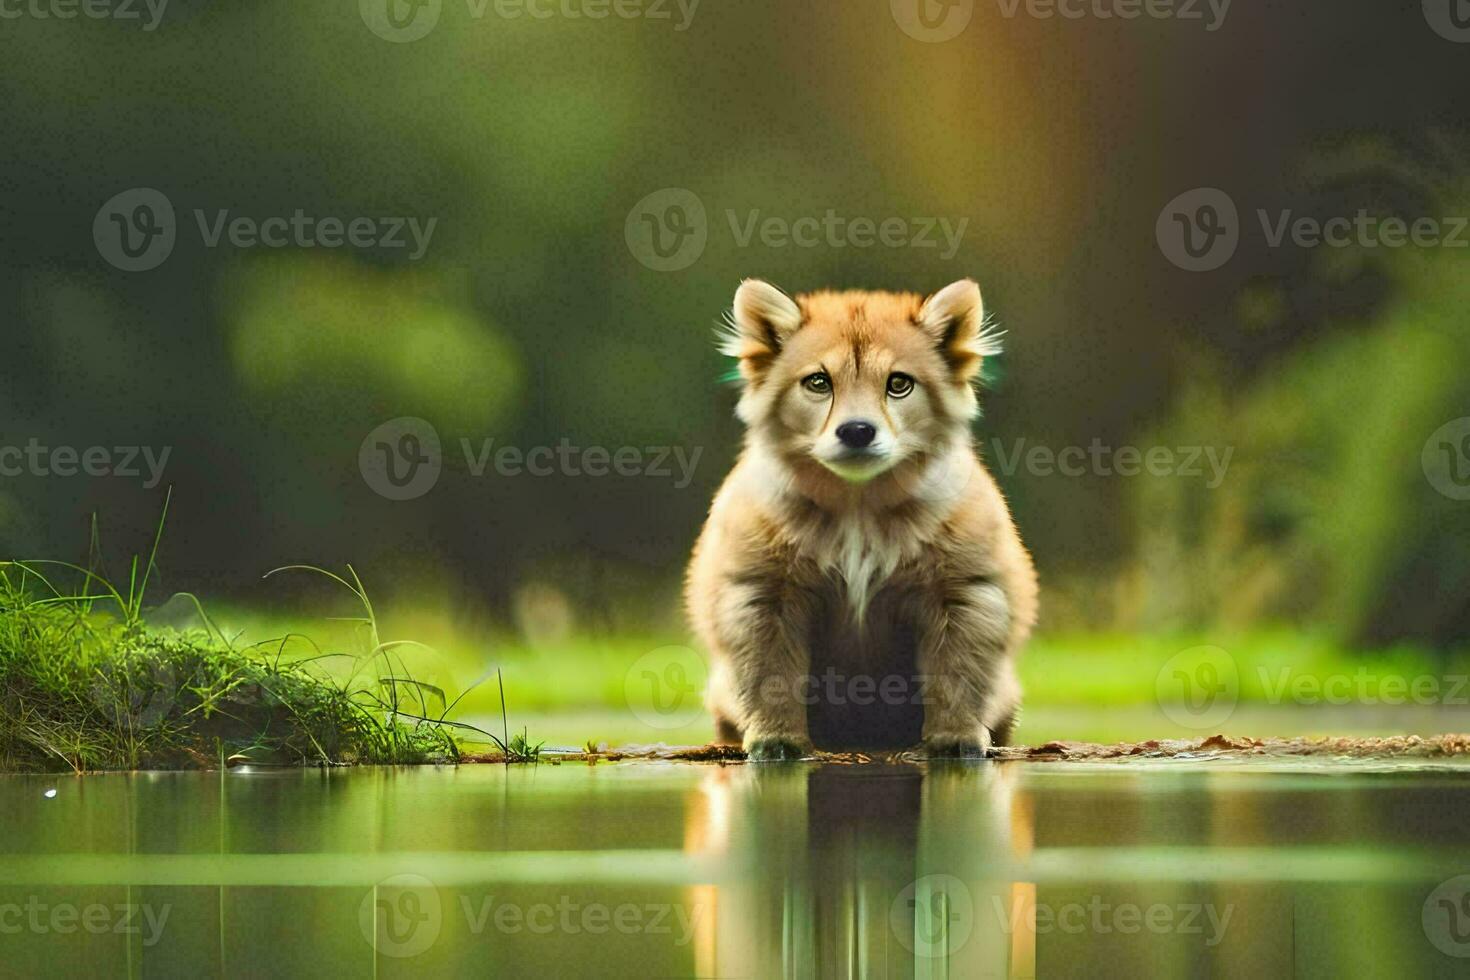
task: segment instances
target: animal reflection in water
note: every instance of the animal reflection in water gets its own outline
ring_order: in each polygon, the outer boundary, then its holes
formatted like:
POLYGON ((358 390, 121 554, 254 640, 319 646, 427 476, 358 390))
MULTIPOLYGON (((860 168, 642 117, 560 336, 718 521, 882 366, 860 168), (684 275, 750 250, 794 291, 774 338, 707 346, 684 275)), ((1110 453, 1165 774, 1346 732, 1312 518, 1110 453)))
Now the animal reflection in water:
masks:
POLYGON ((685 848, 691 854, 718 858, 731 873, 723 884, 696 886, 691 901, 715 913, 699 920, 694 967, 698 976, 981 976, 1034 975, 1034 935, 1026 927, 1034 886, 1006 878, 1030 850, 1032 831, 1028 799, 1014 790, 1015 766, 958 762, 918 766, 749 766, 712 768, 688 807, 685 848))

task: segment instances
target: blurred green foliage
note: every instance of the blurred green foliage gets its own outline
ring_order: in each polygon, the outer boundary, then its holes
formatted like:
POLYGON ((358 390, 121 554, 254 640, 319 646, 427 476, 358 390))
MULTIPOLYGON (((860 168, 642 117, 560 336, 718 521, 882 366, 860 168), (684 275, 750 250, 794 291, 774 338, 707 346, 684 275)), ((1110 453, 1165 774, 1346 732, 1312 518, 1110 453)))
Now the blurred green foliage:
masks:
MULTIPOLYGON (((1370 206, 1408 215, 1464 212, 1464 161, 1430 137, 1457 113, 1464 54, 1403 10, 1311 0, 1314 16, 1241 8, 1214 34, 1171 23, 982 18, 954 42, 924 45, 900 32, 883 4, 704 3, 687 31, 652 21, 473 18, 452 2, 427 38, 391 45, 368 31, 353 4, 173 0, 157 32, 85 20, 8 20, 0 37, 3 257, 10 288, 0 294, 0 444, 169 446, 174 498, 163 585, 256 605, 294 602, 258 585, 259 571, 294 561, 356 566, 383 591, 531 639, 536 608, 554 606, 562 634, 615 638, 676 632, 681 565, 741 436, 710 333, 742 277, 763 276, 793 291, 833 286, 932 290, 965 275, 977 277, 1011 344, 976 435, 1048 446, 1206 445, 1235 451, 1227 481, 1214 491, 1188 479, 1009 472, 1000 477, 1044 576, 1044 629, 1159 632, 1297 625, 1350 644, 1458 647, 1470 628, 1466 505, 1434 492, 1418 463, 1428 433, 1467 411, 1462 253, 1408 249, 1391 256, 1269 248, 1253 224, 1256 208, 1331 216, 1370 206), (205 247, 195 215, 436 218, 432 245, 417 262, 405 250, 205 247), (690 486, 644 477, 474 475, 459 440, 517 446, 677 446, 704 451, 690 486), (756 214, 790 221, 832 210, 848 218, 943 217, 968 223, 956 255, 937 249, 744 245, 730 227, 756 214), (1213 274, 1182 273, 1161 256, 1152 233, 1162 203, 1198 185, 1227 189, 1247 226, 1236 258, 1213 274), (178 245, 159 269, 127 274, 102 261, 89 232, 100 204, 127 187, 157 187, 178 211, 178 245), (444 475, 423 499, 386 501, 360 478, 357 448, 377 423, 405 414, 429 419, 445 443, 444 475), (689 269, 663 274, 641 264, 624 240, 634 203, 667 186, 693 191, 709 213, 709 245, 689 269), (1318 147, 1365 133, 1387 148, 1323 161, 1318 147), (1376 37, 1371 66, 1341 64, 1363 37, 1376 37)), ((148 538, 162 492, 128 480, 25 476, 0 480, 0 556, 77 555, 94 510, 121 552, 148 538)))
MULTIPOLYGON (((1389 282, 1391 298, 1369 317, 1333 314, 1321 336, 1273 359, 1242 384, 1230 385, 1230 369, 1221 363, 1194 373, 1175 410, 1157 431, 1158 442, 1171 445, 1226 432, 1235 451, 1230 478, 1215 490, 1172 478, 1144 477, 1134 501, 1140 548, 1137 568, 1140 627, 1230 625, 1283 621, 1316 624, 1339 643, 1361 647, 1407 640, 1444 650, 1470 647, 1470 508, 1436 489, 1424 456, 1441 448, 1425 444, 1442 425, 1467 413, 1470 285, 1461 251, 1409 249, 1377 255, 1361 250, 1323 255, 1324 275, 1337 287, 1375 271, 1389 282)), ((1470 195, 1458 179, 1425 187, 1437 215, 1470 213, 1470 195)), ((1401 159, 1387 174, 1402 179, 1409 167, 1401 159)), ((1274 327, 1284 324, 1284 304, 1278 304, 1274 327)))
POLYGON ((457 429, 480 432, 505 423, 524 394, 516 355, 496 328, 481 321, 465 299, 415 270, 375 269, 332 258, 269 259, 243 266, 225 289, 233 360, 246 397, 252 404, 267 404, 282 417, 314 420, 302 437, 318 437, 322 450, 331 451, 345 433, 364 432, 378 422, 374 408, 381 402, 422 405, 422 411, 457 429))

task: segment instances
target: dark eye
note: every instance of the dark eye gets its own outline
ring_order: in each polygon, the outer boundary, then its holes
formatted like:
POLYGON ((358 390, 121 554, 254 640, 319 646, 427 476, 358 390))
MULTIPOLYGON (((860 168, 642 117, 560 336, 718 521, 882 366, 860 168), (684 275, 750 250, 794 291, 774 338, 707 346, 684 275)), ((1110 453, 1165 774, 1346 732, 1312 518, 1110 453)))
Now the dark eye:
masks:
POLYGON ((906 396, 913 390, 915 383, 910 376, 900 373, 895 373, 889 376, 887 383, 887 392, 891 397, 902 398, 906 396))
POLYGON ((824 373, 818 372, 804 378, 801 383, 809 391, 819 394, 825 394, 830 393, 832 387, 830 377, 824 373))

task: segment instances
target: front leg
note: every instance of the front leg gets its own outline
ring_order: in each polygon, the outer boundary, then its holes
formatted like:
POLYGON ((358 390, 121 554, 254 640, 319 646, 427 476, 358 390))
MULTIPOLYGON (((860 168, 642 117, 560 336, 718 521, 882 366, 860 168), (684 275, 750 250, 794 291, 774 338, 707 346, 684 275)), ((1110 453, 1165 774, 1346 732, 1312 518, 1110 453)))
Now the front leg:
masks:
POLYGON ((997 699, 1013 696, 1005 683, 1010 653, 1012 614, 1005 592, 986 577, 977 577, 945 584, 923 607, 918 663, 924 696, 923 745, 930 757, 984 758, 991 749, 991 735, 986 723, 997 714, 997 699))
POLYGON ((813 747, 807 730, 810 660, 806 636, 811 607, 810 599, 789 583, 767 578, 758 581, 730 582, 722 592, 717 619, 721 648, 729 668, 724 682, 731 685, 734 705, 744 737, 743 746, 751 761, 796 760, 810 755, 813 747))

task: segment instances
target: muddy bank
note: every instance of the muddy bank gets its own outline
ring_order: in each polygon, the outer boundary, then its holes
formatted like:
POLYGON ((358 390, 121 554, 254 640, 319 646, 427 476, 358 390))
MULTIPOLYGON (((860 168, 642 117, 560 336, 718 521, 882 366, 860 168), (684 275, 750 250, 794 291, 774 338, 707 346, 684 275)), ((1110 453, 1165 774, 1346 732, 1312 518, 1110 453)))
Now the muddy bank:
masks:
MULTIPOLYGON (((1248 757, 1385 759, 1470 757, 1470 733, 1433 736, 1278 738, 1259 739, 1218 734, 1196 739, 1165 739, 1107 744, 1055 741, 1033 746, 1012 746, 995 749, 991 757, 1004 761, 1084 761, 1142 759, 1222 759, 1248 757)), ((544 749, 540 761, 556 764, 565 761, 592 763, 632 760, 697 762, 722 764, 746 762, 745 753, 737 747, 725 745, 671 746, 661 744, 598 748, 594 752, 586 749, 544 749)), ((818 751, 812 761, 848 765, 926 761, 920 752, 875 753, 818 751)), ((504 763, 499 752, 466 756, 463 763, 504 763)))

